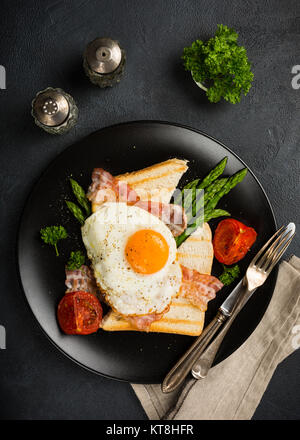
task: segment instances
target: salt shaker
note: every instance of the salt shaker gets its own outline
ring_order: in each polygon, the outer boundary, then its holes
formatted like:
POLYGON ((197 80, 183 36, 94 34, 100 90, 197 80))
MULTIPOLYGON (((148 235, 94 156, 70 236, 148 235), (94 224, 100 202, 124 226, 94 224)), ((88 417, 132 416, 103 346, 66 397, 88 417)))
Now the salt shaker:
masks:
POLYGON ((126 60, 126 55, 125 50, 121 48, 118 41, 107 38, 97 38, 89 43, 85 49, 83 65, 85 72, 92 83, 102 88, 111 87, 117 83, 119 83, 124 73, 126 60))
POLYGON ((44 90, 38 92, 32 103, 32 111, 31 113, 34 118, 36 124, 50 134, 62 134, 67 132, 76 124, 78 116, 78 109, 74 100, 71 95, 58 88, 49 87, 44 90))

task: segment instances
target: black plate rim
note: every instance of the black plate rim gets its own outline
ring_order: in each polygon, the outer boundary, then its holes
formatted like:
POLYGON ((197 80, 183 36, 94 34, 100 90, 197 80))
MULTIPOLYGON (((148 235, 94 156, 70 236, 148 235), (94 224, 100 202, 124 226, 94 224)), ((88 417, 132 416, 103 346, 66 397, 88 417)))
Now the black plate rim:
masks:
MULTIPOLYGON (((19 220, 17 229, 15 250, 17 266, 17 278, 25 300, 26 304, 34 317, 41 331, 56 349, 69 359, 82 368, 92 373, 109 379, 127 383, 132 382, 128 380, 105 374, 83 364, 74 358, 65 351, 55 342, 51 338, 44 329, 38 319, 31 307, 26 295, 25 290, 22 283, 19 257, 20 235, 23 217, 27 206, 35 189, 43 178, 44 175, 57 159, 69 149, 70 149, 76 144, 87 138, 105 130, 116 128, 120 126, 129 125, 156 124, 175 126, 181 128, 200 134, 208 138, 217 143, 239 160, 248 170, 258 185, 265 198, 271 213, 275 228, 278 228, 273 208, 269 199, 262 185, 254 173, 242 159, 233 151, 222 142, 203 131, 181 123, 165 121, 163 120, 136 120, 132 121, 126 121, 106 126, 94 131, 73 143, 65 148, 51 160, 40 175, 32 185, 26 198, 19 220)), ((265 309, 257 325, 260 323, 272 298, 278 273, 278 268, 274 268, 272 278, 273 278, 272 289, 269 300, 265 307, 265 309)), ((247 341, 256 328, 257 326, 249 333, 247 338, 234 350, 226 357, 228 357, 242 345, 247 341)), ((135 381, 135 383, 145 383, 150 384, 156 382, 148 381, 135 381)))

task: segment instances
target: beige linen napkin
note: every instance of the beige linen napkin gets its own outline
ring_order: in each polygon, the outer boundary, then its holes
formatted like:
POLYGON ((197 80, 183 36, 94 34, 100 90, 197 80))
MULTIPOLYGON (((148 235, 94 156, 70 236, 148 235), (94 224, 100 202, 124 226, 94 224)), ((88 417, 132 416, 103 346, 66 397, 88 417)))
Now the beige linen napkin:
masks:
POLYGON ((149 419, 154 420, 162 419, 167 420, 226 420, 251 419, 278 364, 300 346, 300 259, 294 255, 288 262, 282 261, 279 268, 278 277, 273 296, 265 314, 258 326, 242 346, 226 359, 211 369, 207 377, 203 380, 188 379, 181 390, 168 394, 162 394, 160 384, 149 385, 131 384, 149 419))

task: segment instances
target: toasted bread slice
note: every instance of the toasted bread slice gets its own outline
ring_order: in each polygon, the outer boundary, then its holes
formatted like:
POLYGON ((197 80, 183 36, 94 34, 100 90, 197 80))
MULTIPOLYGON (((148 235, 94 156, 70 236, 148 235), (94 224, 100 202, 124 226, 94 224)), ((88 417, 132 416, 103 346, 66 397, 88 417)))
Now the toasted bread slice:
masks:
MULTIPOLYGON (((155 332, 179 334, 195 336, 199 335, 202 331, 204 324, 205 313, 197 307, 192 305, 189 301, 184 298, 173 298, 169 311, 158 321, 153 322, 150 327, 150 332, 155 332)), ((104 318, 102 322, 102 329, 109 331, 138 331, 129 322, 120 315, 112 311, 110 311, 104 318)))
MULTIPOLYGON (((164 203, 169 203, 172 196, 177 186, 179 181, 184 173, 188 168, 187 161, 174 158, 169 160, 150 166, 141 170, 128 173, 122 175, 116 176, 119 180, 124 181, 130 185, 136 192, 141 199, 142 200, 147 200, 160 201, 164 203)), ((95 203, 92 203, 92 211, 95 212, 99 205, 95 203)))
POLYGON ((194 233, 189 236, 187 240, 184 241, 178 249, 177 254, 177 258, 179 263, 187 267, 187 268, 194 269, 203 274, 211 274, 211 270, 212 266, 214 253, 213 249, 212 240, 212 235, 211 230, 208 223, 204 223, 202 227, 198 227, 194 233))
MULTIPOLYGON (((172 300, 169 311, 158 321, 153 322, 150 327, 150 332, 156 332, 171 333, 194 336, 200 335, 203 329, 205 313, 184 298, 178 297, 172 300)), ((209 226, 206 222, 203 227, 199 227, 178 249, 177 256, 179 263, 189 268, 198 270, 202 273, 210 274, 213 260, 213 249, 211 241, 211 231, 209 226)), ((110 311, 103 320, 102 325, 103 329, 109 331, 119 331, 123 330, 132 331, 138 331, 127 320, 113 311, 110 311)))

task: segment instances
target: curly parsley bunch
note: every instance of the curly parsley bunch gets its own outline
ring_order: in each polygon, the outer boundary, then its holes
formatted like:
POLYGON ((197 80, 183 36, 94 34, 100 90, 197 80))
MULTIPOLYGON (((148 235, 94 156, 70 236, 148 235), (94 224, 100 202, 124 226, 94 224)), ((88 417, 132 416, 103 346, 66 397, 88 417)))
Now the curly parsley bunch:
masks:
POLYGON ((254 76, 251 70, 251 66, 244 47, 237 44, 238 34, 233 30, 222 24, 219 25, 215 36, 206 42, 197 39, 190 47, 184 48, 183 57, 185 69, 191 71, 194 80, 205 91, 210 102, 218 102, 222 97, 226 100, 234 104, 240 102, 242 94, 247 95, 250 89, 252 80, 254 76))
POLYGON ((46 227, 41 229, 40 232, 42 240, 47 244, 53 245, 55 247, 56 255, 57 256, 59 256, 58 248, 57 245, 60 240, 65 239, 69 236, 66 230, 63 226, 48 226, 46 227))

